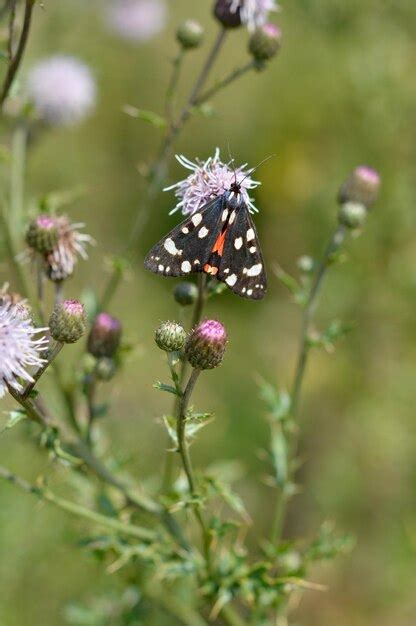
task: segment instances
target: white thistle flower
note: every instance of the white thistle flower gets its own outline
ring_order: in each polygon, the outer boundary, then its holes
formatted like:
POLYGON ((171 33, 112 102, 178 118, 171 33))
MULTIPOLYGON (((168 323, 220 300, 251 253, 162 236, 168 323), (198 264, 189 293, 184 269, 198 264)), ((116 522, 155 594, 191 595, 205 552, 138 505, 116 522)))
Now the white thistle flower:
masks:
POLYGON ((220 150, 217 148, 213 157, 209 157, 205 162, 198 160, 194 163, 182 155, 176 155, 176 158, 181 165, 192 172, 188 177, 165 189, 167 191, 174 189, 178 202, 171 214, 179 210, 185 215, 192 214, 201 208, 211 200, 221 195, 230 188, 232 183, 236 180, 241 184, 241 194, 250 211, 257 211, 249 194, 249 190, 256 188, 261 183, 250 178, 251 169, 247 169, 247 163, 235 169, 230 165, 221 161, 220 156, 220 150))
POLYGON ((70 126, 82 121, 92 110, 96 103, 96 84, 89 67, 74 57, 62 55, 55 55, 37 63, 30 71, 27 82, 27 92, 29 101, 33 104, 37 117, 46 124, 57 126, 70 126))
POLYGON ((151 39, 163 30, 167 22, 167 8, 165 0, 112 0, 111 6, 108 8, 107 17, 107 22, 110 28, 118 35, 127 40, 134 42, 143 42, 151 39))
POLYGON ((28 373, 27 368, 34 367, 40 367, 46 362, 40 355, 48 348, 48 340, 45 336, 37 337, 40 333, 46 332, 46 328, 35 329, 31 320, 24 308, 6 303, 0 305, 0 397, 4 396, 7 390, 7 384, 20 392, 23 391, 23 382, 33 382, 32 376, 28 373))
POLYGON ((240 9, 241 22, 246 25, 250 31, 254 31, 257 27, 262 26, 267 23, 269 13, 278 9, 278 6, 275 0, 232 0, 231 11, 235 12, 240 9))

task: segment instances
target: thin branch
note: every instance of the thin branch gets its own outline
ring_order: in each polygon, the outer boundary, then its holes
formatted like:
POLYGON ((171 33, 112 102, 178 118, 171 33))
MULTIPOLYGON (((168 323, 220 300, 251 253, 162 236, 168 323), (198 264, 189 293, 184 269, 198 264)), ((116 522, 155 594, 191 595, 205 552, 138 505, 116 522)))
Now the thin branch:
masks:
POLYGON ((19 42, 16 53, 10 61, 8 67, 6 74, 0 93, 0 111, 2 110, 9 93, 11 87, 14 81, 20 66, 28 40, 32 18, 33 10, 36 0, 25 0, 25 6, 23 24, 19 42))

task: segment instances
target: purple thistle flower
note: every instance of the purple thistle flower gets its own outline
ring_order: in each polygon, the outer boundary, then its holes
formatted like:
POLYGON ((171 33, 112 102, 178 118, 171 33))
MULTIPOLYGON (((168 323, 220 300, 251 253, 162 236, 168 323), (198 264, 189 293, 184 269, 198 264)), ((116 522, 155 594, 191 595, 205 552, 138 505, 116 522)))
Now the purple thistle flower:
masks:
POLYGON ((220 365, 223 359, 228 339, 226 331, 223 325, 218 320, 204 320, 193 329, 188 336, 185 346, 185 355, 188 361, 194 368, 202 370, 208 369, 212 369, 220 365))
POLYGON ((235 169, 228 164, 221 161, 218 147, 213 157, 210 157, 204 162, 197 159, 194 163, 182 155, 176 155, 176 158, 181 165, 192 172, 188 177, 166 188, 165 192, 174 189, 178 202, 171 214, 179 210, 185 215, 194 213, 211 200, 221 195, 228 190, 236 178, 238 183, 241 183, 241 194, 251 212, 257 211, 249 194, 249 190, 256 188, 261 183, 250 178, 251 169, 247 169, 247 163, 235 169))
POLYGON ((151 39, 163 30, 167 22, 167 8, 165 0, 113 0, 107 12, 107 23, 114 32, 123 38, 132 42, 143 42, 151 39))
POLYGON ((30 71, 27 82, 27 91, 29 100, 33 104, 36 114, 40 120, 47 124, 55 126, 67 126, 75 124, 83 120, 94 108, 96 101, 96 85, 89 67, 75 58, 63 55, 55 55, 37 63, 30 71))
POLYGON ((120 344, 122 330, 121 321, 105 312, 101 312, 95 317, 88 339, 88 351, 97 358, 106 357, 112 357, 117 351, 120 344))
POLYGON ((40 355, 48 348, 48 340, 43 336, 36 338, 40 333, 46 332, 47 328, 34 328, 26 308, 8 303, 0 304, 0 397, 4 396, 7 390, 7 384, 20 392, 23 391, 22 381, 33 382, 32 376, 28 373, 27 368, 31 366, 40 367, 46 362, 40 355))
POLYGON ((275 0, 232 0, 230 10, 235 13, 239 10, 241 22, 246 25, 250 31, 254 31, 258 27, 263 25, 268 21, 269 13, 278 9, 278 7, 275 0))

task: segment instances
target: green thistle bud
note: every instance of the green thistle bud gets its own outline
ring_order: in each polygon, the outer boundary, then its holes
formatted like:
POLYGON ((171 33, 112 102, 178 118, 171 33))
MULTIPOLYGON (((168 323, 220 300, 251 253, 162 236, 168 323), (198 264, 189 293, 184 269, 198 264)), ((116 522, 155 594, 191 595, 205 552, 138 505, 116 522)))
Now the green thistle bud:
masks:
POLYGON ((339 210, 338 217, 340 223, 348 228, 353 230, 361 228, 364 224, 368 213, 367 208, 363 204, 352 202, 347 202, 342 204, 339 210))
POLYGON ((241 6, 235 7, 235 3, 234 0, 217 0, 214 7, 214 15, 221 24, 226 28, 236 28, 242 25, 241 16, 241 6))
POLYGON ((183 49, 193 49, 199 47, 203 39, 204 34, 204 30, 201 24, 195 20, 189 19, 183 22, 179 27, 176 34, 177 39, 183 49))
POLYGON ((74 343, 80 339, 84 333, 86 328, 85 313, 83 305, 78 300, 66 300, 56 305, 52 313, 49 322, 49 326, 51 335, 58 343, 74 343))
POLYGON ((186 338, 186 332, 181 325, 174 322, 167 321, 160 324, 155 333, 155 341, 159 348, 167 352, 171 352, 180 351, 184 346, 186 338))
POLYGON ((174 298, 176 302, 183 306, 191 305, 197 300, 198 296, 198 288, 194 283, 190 282, 182 282, 177 284, 174 290, 174 298))
POLYGON ((97 379, 103 381, 109 381, 115 375, 116 371, 116 365, 113 359, 106 357, 102 357, 97 361, 94 373, 97 379))
POLYGON ((227 334, 223 325, 219 322, 215 320, 205 320, 195 327, 188 336, 185 346, 185 355, 188 361, 194 368, 202 370, 215 368, 221 364, 225 352, 227 341, 227 334))
POLYGON ((256 29, 249 39, 249 51, 256 61, 267 61, 274 57, 279 51, 281 44, 281 30, 276 24, 268 23, 256 29))
POLYGON ((58 225, 56 221, 53 217, 46 215, 41 215, 34 219, 29 225, 26 234, 26 242, 30 248, 42 254, 50 253, 55 247, 57 245, 59 236, 58 225))
POLYGON ((338 196, 339 203, 342 204, 349 202, 361 204, 368 208, 377 200, 381 182, 378 172, 367 166, 359 166, 354 170, 340 188, 338 196))
POLYGON ((88 351, 94 356, 98 358, 103 357, 112 357, 117 351, 120 344, 122 329, 120 321, 107 313, 103 312, 96 316, 89 334, 87 343, 88 351))

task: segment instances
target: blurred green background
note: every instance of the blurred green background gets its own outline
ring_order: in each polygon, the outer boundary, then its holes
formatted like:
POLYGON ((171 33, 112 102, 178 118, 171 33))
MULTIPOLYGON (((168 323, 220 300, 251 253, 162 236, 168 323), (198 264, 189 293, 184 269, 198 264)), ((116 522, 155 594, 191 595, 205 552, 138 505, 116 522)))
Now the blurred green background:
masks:
MULTIPOLYGON (((294 273, 300 254, 320 255, 336 220, 336 189, 353 167, 364 162, 381 171, 383 191, 362 235, 348 243, 348 261, 334 269, 326 284, 318 318, 322 326, 335 317, 356 324, 353 332, 334 354, 312 353, 302 405, 302 490, 292 507, 286 531, 288 535, 312 535, 324 519, 334 520, 340 529, 354 533, 358 542, 352 554, 314 572, 314 580, 329 585, 328 592, 307 592, 296 614, 297 623, 309 626, 407 626, 414 622, 416 559, 416 449, 415 424, 416 332, 415 160, 416 84, 414 77, 416 6, 414 0, 289 0, 276 18, 284 33, 283 51, 263 73, 248 75, 214 100, 215 115, 208 119, 194 117, 181 135, 176 149, 190 157, 207 158, 218 145, 227 156, 227 141, 237 162, 255 164, 270 154, 277 154, 256 172, 263 185, 255 193, 260 212, 256 219, 269 270, 270 293, 263 303, 250 303, 228 294, 209 303, 208 314, 225 322, 231 339, 223 368, 204 375, 195 397, 199 408, 216 411, 217 421, 206 430, 193 451, 197 466, 225 459, 243 461, 248 475, 237 486, 246 499, 259 532, 268 528, 271 516, 271 490, 261 481, 266 471, 258 452, 267 444, 267 426, 255 378, 260 375, 283 386, 290 384, 299 333, 299 312, 270 270, 276 262, 294 273)), ((101 18, 104 1, 46 0, 44 10, 38 7, 22 76, 36 59, 57 52, 78 56, 91 66, 98 82, 99 100, 96 113, 79 128, 50 132, 33 149, 28 167, 28 200, 49 191, 85 184, 89 193, 70 210, 71 218, 84 222, 98 244, 68 287, 69 295, 79 298, 89 283, 102 288, 106 279, 104 256, 121 252, 145 188, 136 165, 151 161, 159 143, 158 131, 120 112, 125 103, 160 112, 175 48, 174 31, 180 19, 196 17, 207 27, 205 46, 188 56, 179 94, 186 95, 215 33, 210 1, 172 0, 167 30, 146 44, 132 45, 109 33, 101 18)), ((1 483, 0 490, 0 626, 56 626, 64 623, 64 608, 70 601, 84 602, 116 583, 91 556, 77 547, 80 524, 1 483)), ((117 296, 110 311, 123 319, 126 336, 139 346, 131 363, 102 393, 113 398, 113 412, 106 422, 114 453, 124 457, 130 469, 145 481, 160 470, 163 455, 162 428, 156 418, 169 409, 170 399, 152 389, 153 380, 166 376, 164 361, 153 345, 153 330, 159 320, 180 316, 170 293, 175 282, 145 273, 141 262, 149 246, 178 221, 168 215, 174 197, 167 193, 160 196, 138 248, 134 271, 117 296)), ((38 452, 22 426, 0 437, 1 462, 28 478, 53 472, 44 452, 38 452)), ((221 60, 213 70, 215 79, 246 59, 247 33, 242 29, 231 33, 221 60)), ((80 348, 69 347, 61 360, 76 359, 80 348)), ((2 281, 9 277, 4 254, 0 265, 2 281)), ((171 180, 185 173, 172 161, 171 180)), ((53 478, 56 487, 66 479, 62 469, 53 478)))

